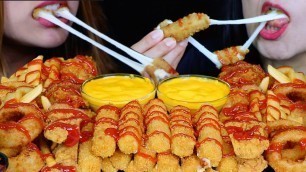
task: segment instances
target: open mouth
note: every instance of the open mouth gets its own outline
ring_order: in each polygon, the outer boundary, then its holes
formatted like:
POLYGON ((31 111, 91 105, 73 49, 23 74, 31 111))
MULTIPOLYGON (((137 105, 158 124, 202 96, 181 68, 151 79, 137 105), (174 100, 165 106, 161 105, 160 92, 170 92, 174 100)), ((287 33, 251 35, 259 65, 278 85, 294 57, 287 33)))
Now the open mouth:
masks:
POLYGON ((284 18, 268 21, 264 29, 262 30, 260 34, 263 38, 272 40, 275 39, 276 39, 282 35, 282 34, 286 29, 290 21, 288 13, 283 9, 280 5, 274 4, 267 2, 268 3, 264 3, 262 9, 262 13, 265 14, 275 11, 278 13, 284 14, 288 16, 287 18, 284 18))

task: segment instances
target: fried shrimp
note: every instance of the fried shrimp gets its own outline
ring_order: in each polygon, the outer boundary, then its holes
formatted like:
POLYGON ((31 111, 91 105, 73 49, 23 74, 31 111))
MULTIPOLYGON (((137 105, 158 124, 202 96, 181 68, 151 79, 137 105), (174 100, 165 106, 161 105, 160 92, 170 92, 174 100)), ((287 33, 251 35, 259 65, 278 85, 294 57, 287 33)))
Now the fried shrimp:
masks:
POLYGON ((176 39, 177 41, 181 41, 191 36, 195 33, 205 29, 208 28, 210 23, 209 16, 203 13, 192 13, 190 14, 180 19, 179 19, 171 24, 165 24, 165 22, 160 25, 162 27, 159 27, 163 30, 165 37, 172 37, 176 39))
POLYGON ((42 132, 44 127, 43 114, 39 108, 33 104, 27 103, 10 103, 4 105, 0 110, 0 147, 7 147, 5 148, 13 147, 24 146, 32 141, 42 132))

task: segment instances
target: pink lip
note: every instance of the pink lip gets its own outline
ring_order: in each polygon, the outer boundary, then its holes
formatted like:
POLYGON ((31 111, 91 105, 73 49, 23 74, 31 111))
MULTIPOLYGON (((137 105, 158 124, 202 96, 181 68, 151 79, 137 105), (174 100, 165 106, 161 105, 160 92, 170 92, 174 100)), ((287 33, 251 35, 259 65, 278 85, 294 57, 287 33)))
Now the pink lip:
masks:
POLYGON ((40 8, 45 6, 54 4, 67 5, 67 1, 62 1, 54 0, 51 0, 43 2, 37 6, 36 7, 36 8, 40 8))
MULTIPOLYGON (((35 7, 35 8, 39 8, 49 5, 56 4, 60 4, 60 6, 64 6, 63 5, 67 6, 67 2, 66 1, 50 0, 48 1, 46 1, 42 3, 35 7)), ((42 25, 49 28, 58 27, 58 26, 51 22, 47 20, 42 18, 38 18, 37 21, 42 25)), ((63 18, 59 18, 59 20, 60 20, 66 24, 68 24, 69 21, 68 20, 63 18)))
MULTIPOLYGON (((265 39, 268 40, 275 40, 279 38, 286 30, 288 26, 289 23, 286 23, 281 25, 279 30, 277 31, 271 31, 265 28, 260 32, 260 36, 265 39)), ((266 13, 271 7, 276 8, 281 10, 288 16, 289 16, 288 12, 281 7, 281 6, 277 4, 273 4, 269 2, 265 2, 267 3, 264 3, 262 9, 262 13, 266 13)), ((282 19, 278 19, 279 21, 282 19)))

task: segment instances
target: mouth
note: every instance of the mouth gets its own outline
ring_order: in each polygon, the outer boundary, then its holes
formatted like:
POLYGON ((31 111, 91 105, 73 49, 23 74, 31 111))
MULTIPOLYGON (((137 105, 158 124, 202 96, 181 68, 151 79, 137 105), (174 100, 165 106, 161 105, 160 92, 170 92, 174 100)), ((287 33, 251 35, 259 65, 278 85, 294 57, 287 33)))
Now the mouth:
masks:
POLYGON ((263 4, 262 11, 263 14, 266 14, 272 11, 276 11, 278 13, 284 14, 289 17, 288 18, 284 18, 268 21, 264 29, 261 31, 260 35, 264 38, 270 40, 274 40, 278 38, 283 34, 287 27, 290 21, 290 18, 288 12, 278 4, 273 4, 269 2, 267 2, 263 4))
MULTIPOLYGON (((36 16, 36 12, 34 11, 39 10, 37 11, 42 10, 47 11, 53 13, 57 10, 63 7, 67 7, 68 9, 67 1, 63 1, 49 0, 51 1, 46 1, 42 3, 35 7, 33 14, 33 18, 39 22, 41 24, 46 27, 51 28, 58 27, 58 26, 49 21, 42 18, 36 16)), ((59 17, 57 17, 58 19, 67 24, 70 22, 67 19, 59 17)))
POLYGON ((46 1, 38 5, 35 9, 40 8, 48 11, 53 12, 56 10, 57 10, 62 7, 68 7, 67 2, 68 1, 46 1))

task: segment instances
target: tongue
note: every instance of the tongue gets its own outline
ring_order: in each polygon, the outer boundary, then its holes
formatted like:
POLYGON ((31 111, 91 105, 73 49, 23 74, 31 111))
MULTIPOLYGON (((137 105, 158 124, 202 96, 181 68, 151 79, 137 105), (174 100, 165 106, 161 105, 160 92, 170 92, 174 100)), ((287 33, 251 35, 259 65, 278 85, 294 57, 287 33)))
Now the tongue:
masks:
POLYGON ((268 25, 275 27, 278 27, 279 28, 288 23, 290 21, 286 18, 283 18, 274 20, 268 22, 268 25))

